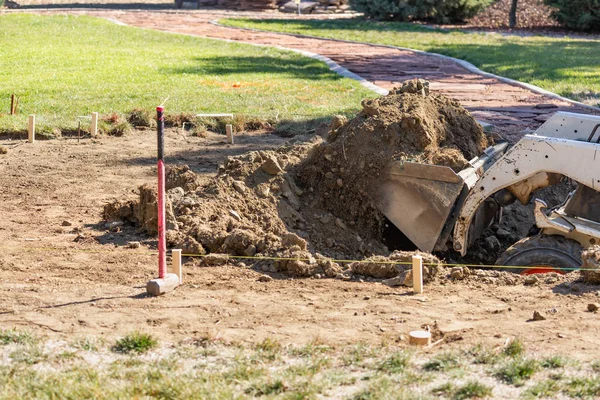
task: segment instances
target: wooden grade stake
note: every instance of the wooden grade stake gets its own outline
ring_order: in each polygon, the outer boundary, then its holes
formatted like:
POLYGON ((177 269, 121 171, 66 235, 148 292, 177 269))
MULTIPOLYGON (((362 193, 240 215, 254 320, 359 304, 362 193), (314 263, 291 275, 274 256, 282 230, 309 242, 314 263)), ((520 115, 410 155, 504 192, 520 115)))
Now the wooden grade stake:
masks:
POLYGON ((34 143, 35 141, 35 125, 36 123, 34 114, 30 114, 32 115, 29 115, 28 124, 28 139, 29 143, 34 143))

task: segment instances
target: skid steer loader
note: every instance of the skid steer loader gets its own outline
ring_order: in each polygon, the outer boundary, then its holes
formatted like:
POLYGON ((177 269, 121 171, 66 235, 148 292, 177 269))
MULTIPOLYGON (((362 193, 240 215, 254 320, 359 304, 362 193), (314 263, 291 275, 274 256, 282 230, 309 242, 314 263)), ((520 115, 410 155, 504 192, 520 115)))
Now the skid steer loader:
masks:
POLYGON ((388 219, 421 250, 426 252, 443 251, 452 248, 463 256, 467 254, 470 246, 490 225, 501 220, 503 208, 517 200, 524 204, 531 202, 535 190, 559 183, 565 177, 577 182, 577 189, 570 193, 561 205, 550 209, 541 199, 533 199, 537 234, 514 243, 497 261, 498 265, 522 267, 513 271, 525 274, 538 272, 561 271, 580 268, 582 250, 600 242, 600 116, 557 112, 532 134, 526 135, 508 150, 508 143, 500 143, 486 149, 482 155, 471 160, 466 168, 457 173, 447 167, 408 162, 400 162, 390 165, 376 196, 377 206, 388 219))

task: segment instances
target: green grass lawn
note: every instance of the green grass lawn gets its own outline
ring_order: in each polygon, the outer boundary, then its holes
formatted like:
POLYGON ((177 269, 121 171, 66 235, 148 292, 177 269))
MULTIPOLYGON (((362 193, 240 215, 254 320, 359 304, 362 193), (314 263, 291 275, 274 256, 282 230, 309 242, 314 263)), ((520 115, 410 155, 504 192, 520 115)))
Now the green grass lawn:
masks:
POLYGON ((228 19, 221 22, 233 26, 300 34, 405 47, 443 54, 468 61, 485 71, 536 85, 561 95, 593 105, 600 105, 600 40, 591 40, 534 36, 527 37, 505 36, 497 34, 467 33, 456 30, 436 30, 407 23, 381 22, 366 21, 362 19, 338 20, 270 20, 228 19))
POLYGON ((321 62, 290 52, 120 26, 104 20, 80 16, 43 16, 20 14, 0 15, 0 130, 25 128, 27 114, 36 114, 39 124, 60 127, 75 127, 78 117, 96 111, 102 114, 113 112, 126 113, 137 107, 152 109, 170 96, 166 104, 167 113, 190 113, 227 112, 271 119, 309 119, 359 110, 361 99, 374 95, 355 81, 343 78, 332 72, 321 62), (19 116, 8 116, 12 92, 19 97, 19 116))

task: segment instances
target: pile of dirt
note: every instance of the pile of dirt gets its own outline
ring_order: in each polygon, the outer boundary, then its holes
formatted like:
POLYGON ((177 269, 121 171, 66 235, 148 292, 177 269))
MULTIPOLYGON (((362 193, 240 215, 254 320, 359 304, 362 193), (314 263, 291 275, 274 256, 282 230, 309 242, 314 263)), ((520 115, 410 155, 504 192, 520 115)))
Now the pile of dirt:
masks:
POLYGON ((318 146, 308 159, 301 164, 296 173, 299 183, 308 190, 307 201, 313 207, 322 208, 343 219, 366 236, 381 241, 385 218, 374 205, 374 199, 370 197, 389 163, 395 161, 412 161, 447 166, 459 172, 469 160, 481 154, 488 144, 482 128, 458 102, 440 94, 428 93, 427 85, 412 85, 413 81, 379 99, 363 100, 363 110, 353 119, 349 121, 339 118, 333 120, 327 142, 318 146))
MULTIPOLYGON (((169 246, 181 248, 185 254, 211 255, 203 258, 203 264, 213 265, 230 261, 227 256, 248 257, 244 261, 267 272, 280 272, 295 276, 317 276, 346 278, 351 275, 390 278, 406 270, 412 253, 396 252, 391 254, 382 242, 383 215, 375 208, 371 195, 374 183, 391 161, 412 160, 461 169, 469 159, 481 153, 487 144, 483 131, 467 111, 456 102, 440 94, 429 94, 426 82, 414 81, 386 96, 363 102, 363 111, 351 120, 339 117, 333 119, 327 141, 317 136, 306 142, 291 142, 277 150, 255 151, 226 159, 214 178, 200 178, 185 166, 168 169, 166 185, 168 198, 167 207, 171 227, 167 236, 169 246), (368 262, 352 263, 339 263, 332 260, 362 260, 366 258, 368 262), (250 257, 276 257, 286 259, 274 261, 259 260, 250 257)), ((153 235, 156 231, 156 194, 146 185, 140 188, 140 201, 110 204, 105 207, 105 219, 119 219, 134 222, 153 235)), ((437 258, 427 255, 426 280, 436 274, 437 258)))

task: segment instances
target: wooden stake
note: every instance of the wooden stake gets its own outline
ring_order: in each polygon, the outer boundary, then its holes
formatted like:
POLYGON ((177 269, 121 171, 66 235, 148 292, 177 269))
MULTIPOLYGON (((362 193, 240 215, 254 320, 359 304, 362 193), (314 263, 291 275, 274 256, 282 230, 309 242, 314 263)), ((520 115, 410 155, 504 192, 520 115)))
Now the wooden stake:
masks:
POLYGON ((97 135, 98 129, 98 112, 92 112, 91 132, 92 137, 97 135))
POLYGON ((29 143, 34 143, 35 141, 35 116, 36 115, 33 114, 29 115, 28 124, 28 139, 29 143))
POLYGON ((234 144, 233 131, 232 125, 231 124, 227 124, 226 127, 226 134, 228 143, 233 144, 234 144))
POLYGON ((179 284, 182 284, 182 261, 181 257, 182 251, 181 249, 173 249, 172 252, 172 272, 179 277, 179 284))
POLYGON ((12 94, 11 96, 11 100, 10 115, 15 115, 16 113, 16 104, 15 102, 16 98, 15 94, 12 94))
POLYGON ((421 346, 426 346, 430 345, 431 341, 431 333, 426 331, 420 331, 422 330, 418 331, 411 331, 409 334, 409 344, 421 346))
POLYGON ((423 294, 423 269, 422 256, 418 255, 414 255, 412 258, 412 264, 413 286, 413 293, 418 294, 423 294))

